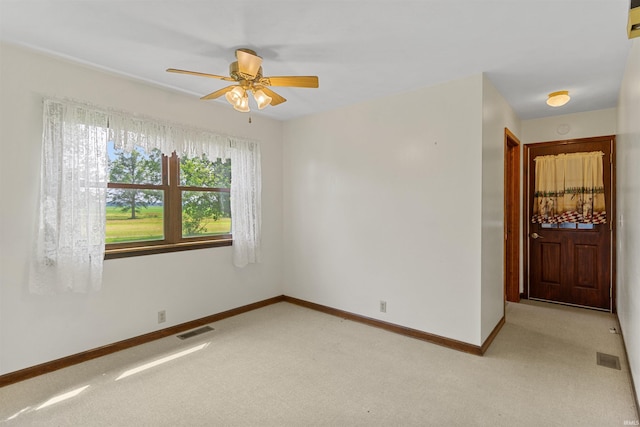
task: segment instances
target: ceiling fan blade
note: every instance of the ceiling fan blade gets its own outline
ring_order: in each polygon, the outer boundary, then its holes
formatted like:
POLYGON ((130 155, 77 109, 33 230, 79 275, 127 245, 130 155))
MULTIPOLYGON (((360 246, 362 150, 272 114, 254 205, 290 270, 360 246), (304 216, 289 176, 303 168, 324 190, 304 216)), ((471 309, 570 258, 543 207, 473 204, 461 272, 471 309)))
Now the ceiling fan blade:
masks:
POLYGON ((192 71, 170 68, 166 70, 168 72, 186 74, 199 76, 212 78, 219 79, 227 81, 233 81, 235 80, 229 77, 210 74, 206 73, 196 72, 192 71))
POLYGON ((275 76, 273 77, 266 77, 262 80, 263 84, 270 86, 302 87, 309 88, 319 88, 319 81, 317 76, 275 76))
POLYGON ((252 51, 250 51, 254 53, 247 52, 246 50, 238 49, 236 52, 236 56, 238 60, 238 71, 243 74, 250 76, 253 78, 257 75, 260 69, 262 62, 262 58, 258 56, 252 51))
POLYGON ((275 92, 266 87, 262 87, 263 92, 273 99, 270 103, 271 106, 273 106, 286 102, 286 99, 275 92))
POLYGON ((231 85, 224 88, 211 93, 200 98, 203 100, 214 99, 219 97, 225 94, 230 91, 234 88, 238 86, 236 85, 231 85))

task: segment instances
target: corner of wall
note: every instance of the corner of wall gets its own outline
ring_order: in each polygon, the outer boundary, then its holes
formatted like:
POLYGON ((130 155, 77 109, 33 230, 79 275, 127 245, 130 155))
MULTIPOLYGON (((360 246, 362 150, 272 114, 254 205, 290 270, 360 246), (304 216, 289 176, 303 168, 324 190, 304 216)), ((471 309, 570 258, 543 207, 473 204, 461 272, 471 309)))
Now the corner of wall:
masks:
POLYGON ((481 263, 481 316, 480 329, 481 341, 484 342, 504 317, 504 257, 495 255, 504 253, 504 129, 508 128, 513 132, 519 132, 521 122, 511 107, 487 77, 483 73, 482 80, 482 240, 481 263))

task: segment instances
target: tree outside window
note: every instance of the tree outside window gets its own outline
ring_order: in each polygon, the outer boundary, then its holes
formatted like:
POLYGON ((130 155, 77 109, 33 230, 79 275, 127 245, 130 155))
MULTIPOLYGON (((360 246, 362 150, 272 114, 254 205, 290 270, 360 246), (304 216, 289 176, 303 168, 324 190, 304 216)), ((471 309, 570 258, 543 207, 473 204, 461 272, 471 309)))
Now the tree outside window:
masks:
POLYGON ((231 167, 230 160, 223 161, 219 159, 211 160, 205 156, 180 158, 174 153, 171 157, 165 156, 157 149, 147 152, 139 146, 130 152, 117 149, 111 141, 108 146, 109 166, 109 178, 106 214, 106 249, 120 250, 130 248, 150 247, 162 245, 197 243, 231 238, 230 186, 231 182, 231 167))

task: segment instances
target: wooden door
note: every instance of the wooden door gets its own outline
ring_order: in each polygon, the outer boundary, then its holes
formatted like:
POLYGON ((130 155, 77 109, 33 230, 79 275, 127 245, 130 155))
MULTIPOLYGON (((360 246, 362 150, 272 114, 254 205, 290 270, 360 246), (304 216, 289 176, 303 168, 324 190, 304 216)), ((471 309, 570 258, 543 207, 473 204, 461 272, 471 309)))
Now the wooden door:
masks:
POLYGON ((527 145, 528 178, 527 199, 527 224, 529 288, 529 298, 558 302, 612 311, 612 247, 614 215, 612 199, 614 192, 612 177, 614 136, 527 145), (576 223, 544 224, 532 223, 534 190, 535 184, 535 167, 534 160, 537 156, 576 152, 590 152, 603 151, 603 175, 607 220, 606 224, 582 224, 576 223))

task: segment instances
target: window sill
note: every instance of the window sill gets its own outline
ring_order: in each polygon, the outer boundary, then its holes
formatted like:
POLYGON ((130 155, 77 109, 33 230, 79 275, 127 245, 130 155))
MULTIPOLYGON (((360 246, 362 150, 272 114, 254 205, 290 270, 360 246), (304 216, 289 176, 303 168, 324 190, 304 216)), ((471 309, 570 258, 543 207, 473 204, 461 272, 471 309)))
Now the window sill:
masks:
POLYGON ((144 246, 110 249, 105 249, 105 260, 156 254, 199 249, 228 246, 232 246, 233 239, 220 239, 216 240, 212 240, 188 242, 184 242, 173 244, 166 244, 150 246, 144 246))

